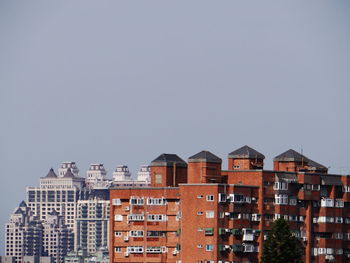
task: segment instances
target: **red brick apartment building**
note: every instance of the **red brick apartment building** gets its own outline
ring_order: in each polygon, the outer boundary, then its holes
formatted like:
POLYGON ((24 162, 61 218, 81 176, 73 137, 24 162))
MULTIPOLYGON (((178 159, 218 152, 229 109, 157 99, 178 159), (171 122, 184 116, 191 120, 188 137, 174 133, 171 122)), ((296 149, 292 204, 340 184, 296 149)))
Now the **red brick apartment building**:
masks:
POLYGON ((327 168, 292 150, 288 150, 274 158, 274 170, 263 170, 265 156, 246 145, 228 155, 228 170, 222 170, 222 160, 208 151, 203 151, 189 158, 187 163, 174 154, 162 154, 151 163, 151 187, 144 188, 110 189, 111 202, 110 231, 110 263, 130 262, 213 263, 247 263, 259 262, 265 237, 275 219, 282 217, 288 221, 294 235, 300 238, 305 247, 305 255, 304 262, 350 262, 350 191, 349 176, 328 174, 327 168))

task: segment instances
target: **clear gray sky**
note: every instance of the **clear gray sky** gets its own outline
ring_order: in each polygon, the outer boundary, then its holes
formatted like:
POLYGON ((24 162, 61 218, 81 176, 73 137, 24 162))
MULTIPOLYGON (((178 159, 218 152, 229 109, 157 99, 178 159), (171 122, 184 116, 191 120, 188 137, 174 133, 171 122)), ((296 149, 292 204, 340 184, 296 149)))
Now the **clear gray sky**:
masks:
POLYGON ((185 160, 191 155, 206 149, 223 158, 225 168, 227 154, 246 143, 266 155, 266 167, 271 169, 273 157, 290 148, 303 151, 306 156, 329 167, 331 173, 350 173, 350 28, 350 1, 205 1, 26 1, 0 0, 0 124, 1 196, 0 235, 1 255, 3 251, 4 225, 13 209, 25 196, 25 187, 38 185, 39 177, 45 175, 52 166, 56 170, 61 161, 75 160, 83 176, 91 162, 103 162, 110 175, 117 164, 128 164, 134 175, 141 164, 147 164, 161 153, 176 153, 185 160))

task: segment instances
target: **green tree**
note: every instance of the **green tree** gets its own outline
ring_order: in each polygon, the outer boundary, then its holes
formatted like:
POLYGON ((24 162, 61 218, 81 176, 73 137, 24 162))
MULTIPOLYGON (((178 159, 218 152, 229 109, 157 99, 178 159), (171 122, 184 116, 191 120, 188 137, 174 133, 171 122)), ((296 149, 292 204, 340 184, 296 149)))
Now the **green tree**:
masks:
POLYGON ((302 263, 302 257, 304 253, 303 245, 299 239, 293 236, 289 227, 287 223, 284 219, 280 218, 274 222, 271 231, 268 232, 267 238, 264 242, 263 250, 261 259, 261 263, 302 263))

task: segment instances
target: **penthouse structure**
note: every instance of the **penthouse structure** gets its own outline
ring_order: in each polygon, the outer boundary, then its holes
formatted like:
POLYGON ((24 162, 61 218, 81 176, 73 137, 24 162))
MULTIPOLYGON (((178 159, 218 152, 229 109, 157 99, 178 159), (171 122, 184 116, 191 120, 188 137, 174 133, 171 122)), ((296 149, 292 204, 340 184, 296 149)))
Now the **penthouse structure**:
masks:
POLYGON ((136 180, 131 178, 131 174, 127 165, 118 165, 113 173, 112 187, 116 188, 135 187, 145 187, 149 185, 150 183, 150 170, 149 166, 143 165, 140 169, 137 175, 137 179, 136 180))
POLYGON ((238 263, 259 262, 265 238, 274 220, 283 217, 289 224, 294 235, 302 240, 305 251, 304 262, 347 262, 350 258, 350 191, 349 176, 328 174, 328 168, 293 150, 289 150, 275 157, 273 170, 264 170, 264 155, 248 146, 244 146, 228 154, 228 169, 222 169, 222 159, 207 151, 202 151, 190 157, 186 162, 174 154, 163 154, 150 163, 150 187, 144 188, 110 189, 111 204, 110 229, 110 262, 179 262, 216 263, 233 262, 238 263))

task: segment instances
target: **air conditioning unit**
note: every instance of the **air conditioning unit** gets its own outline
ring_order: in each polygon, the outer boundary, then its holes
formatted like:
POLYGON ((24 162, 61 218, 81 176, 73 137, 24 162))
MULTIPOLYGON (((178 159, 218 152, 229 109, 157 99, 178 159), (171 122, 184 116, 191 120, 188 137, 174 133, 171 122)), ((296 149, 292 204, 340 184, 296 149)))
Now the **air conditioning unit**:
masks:
POLYGON ((225 230, 226 233, 230 233, 231 231, 231 229, 227 228, 225 230))
POLYGON ((124 209, 125 211, 129 211, 130 209, 129 205, 128 207, 127 205, 124 209))
POLYGON ((256 201, 256 198, 254 197, 251 198, 252 201, 256 201))
POLYGON ((230 249, 232 247, 229 245, 225 245, 225 247, 224 245, 225 249, 230 249))
POLYGON ((173 255, 176 255, 178 253, 177 249, 174 249, 173 251, 173 255))
POLYGON ((127 241, 125 242, 129 241, 129 236, 124 236, 124 241, 127 241))
POLYGON ((218 261, 218 263, 225 263, 222 261, 218 261))
POLYGON ((302 237, 302 239, 305 243, 307 241, 307 237, 302 237))
POLYGON ((336 258, 332 255, 326 255, 325 258, 327 260, 333 260, 336 258))
POLYGON ((230 212, 225 212, 225 215, 228 216, 230 215, 230 212))
POLYGON ((128 251, 127 253, 126 251, 124 254, 125 257, 128 257, 129 255, 128 251))

